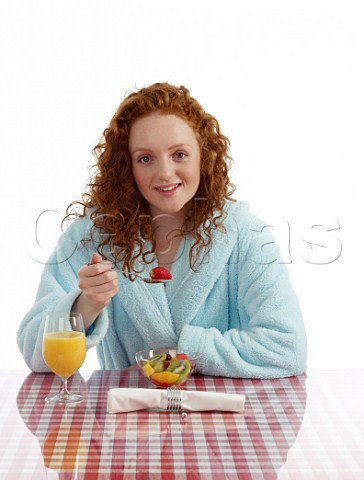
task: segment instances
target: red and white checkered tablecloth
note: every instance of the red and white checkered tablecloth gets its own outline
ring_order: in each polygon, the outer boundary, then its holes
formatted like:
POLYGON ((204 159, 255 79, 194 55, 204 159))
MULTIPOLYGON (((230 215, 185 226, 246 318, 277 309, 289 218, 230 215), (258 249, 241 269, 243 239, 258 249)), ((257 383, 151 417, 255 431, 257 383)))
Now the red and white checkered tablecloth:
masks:
POLYGON ((189 412, 185 417, 180 414, 146 410, 120 414, 106 414, 107 391, 111 387, 148 387, 147 380, 134 370, 122 372, 96 371, 91 374, 76 374, 70 383, 72 390, 82 392, 86 398, 85 403, 65 409, 48 405, 43 401, 46 394, 59 390, 59 381, 54 375, 0 371, 0 479, 11 480, 57 478, 64 480, 75 479, 164 479, 168 480, 197 479, 276 479, 305 480, 364 479, 364 371, 313 371, 303 376, 272 380, 247 380, 209 377, 197 375, 190 378, 184 388, 231 393, 242 393, 246 395, 245 411, 241 413, 215 412, 189 412))

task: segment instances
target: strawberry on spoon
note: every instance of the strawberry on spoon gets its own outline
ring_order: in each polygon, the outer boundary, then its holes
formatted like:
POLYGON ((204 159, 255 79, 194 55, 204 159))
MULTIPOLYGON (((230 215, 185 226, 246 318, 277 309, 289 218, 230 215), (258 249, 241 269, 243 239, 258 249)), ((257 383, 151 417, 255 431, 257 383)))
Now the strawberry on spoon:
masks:
POLYGON ((158 267, 153 268, 150 273, 150 276, 153 281, 167 281, 172 279, 172 275, 171 274, 168 270, 163 267, 158 266, 158 267))

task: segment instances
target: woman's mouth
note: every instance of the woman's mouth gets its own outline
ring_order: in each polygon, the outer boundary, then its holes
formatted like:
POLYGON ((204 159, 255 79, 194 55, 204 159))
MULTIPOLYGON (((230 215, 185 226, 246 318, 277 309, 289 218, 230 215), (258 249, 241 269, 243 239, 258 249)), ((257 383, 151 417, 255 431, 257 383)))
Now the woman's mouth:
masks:
POLYGON ((181 183, 177 183, 179 184, 168 185, 160 186, 154 188, 160 193, 164 195, 173 195, 176 190, 181 186, 181 183))

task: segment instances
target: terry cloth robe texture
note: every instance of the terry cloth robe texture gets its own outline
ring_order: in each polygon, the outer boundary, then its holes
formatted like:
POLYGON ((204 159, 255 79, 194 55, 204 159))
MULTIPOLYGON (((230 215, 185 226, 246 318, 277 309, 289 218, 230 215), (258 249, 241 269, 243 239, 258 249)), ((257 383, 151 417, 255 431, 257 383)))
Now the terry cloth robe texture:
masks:
MULTIPOLYGON (((119 273, 119 290, 107 307, 103 309, 87 333, 87 347, 96 346, 101 369, 124 369, 135 363, 134 353, 143 349, 178 345, 179 351, 198 358, 196 371, 204 374, 246 378, 272 378, 302 374, 306 367, 306 338, 304 325, 297 299, 289 280, 286 266, 281 262, 277 246, 266 225, 249 211, 248 203, 242 202, 228 202, 226 206, 225 233, 213 231, 213 246, 207 255, 200 257, 197 272, 190 269, 188 255, 192 240, 187 238, 182 241, 172 268, 172 281, 167 284, 147 284, 138 280, 132 282, 119 273)), ((62 235, 43 272, 34 306, 20 324, 17 341, 26 362, 33 371, 42 372, 49 371, 42 357, 42 336, 46 312, 68 312, 81 291, 78 287, 78 271, 96 250, 97 239, 94 232, 92 241, 85 244, 80 241, 89 237, 91 222, 89 215, 74 221, 62 235)), ((145 276, 158 264, 156 260, 144 267, 145 276)))

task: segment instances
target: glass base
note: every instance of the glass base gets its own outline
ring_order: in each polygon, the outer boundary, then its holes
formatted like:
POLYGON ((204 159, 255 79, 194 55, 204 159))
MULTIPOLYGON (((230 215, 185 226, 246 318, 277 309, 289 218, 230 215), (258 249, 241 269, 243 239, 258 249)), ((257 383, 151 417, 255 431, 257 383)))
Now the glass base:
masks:
POLYGON ((65 405, 72 404, 80 403, 80 402, 84 401, 84 399, 81 395, 69 393, 64 393, 62 392, 55 395, 53 394, 48 395, 45 399, 46 403, 57 404, 65 405))

